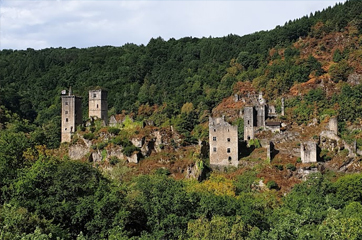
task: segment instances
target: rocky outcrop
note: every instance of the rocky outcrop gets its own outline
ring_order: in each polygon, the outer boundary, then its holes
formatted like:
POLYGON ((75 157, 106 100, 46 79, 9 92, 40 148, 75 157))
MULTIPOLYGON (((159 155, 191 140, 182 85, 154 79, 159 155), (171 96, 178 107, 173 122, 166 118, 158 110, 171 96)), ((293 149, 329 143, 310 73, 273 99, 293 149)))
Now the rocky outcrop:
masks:
POLYGON ((126 157, 128 162, 133 163, 138 163, 139 159, 138 152, 133 153, 130 157, 126 157))
POLYGON ((139 148, 142 148, 143 144, 144 146, 145 138, 143 137, 141 138, 132 138, 131 141, 133 145, 139 148))
POLYGON ((89 147, 83 145, 77 144, 69 147, 68 154, 70 158, 75 160, 79 160, 86 156, 89 152, 89 147))

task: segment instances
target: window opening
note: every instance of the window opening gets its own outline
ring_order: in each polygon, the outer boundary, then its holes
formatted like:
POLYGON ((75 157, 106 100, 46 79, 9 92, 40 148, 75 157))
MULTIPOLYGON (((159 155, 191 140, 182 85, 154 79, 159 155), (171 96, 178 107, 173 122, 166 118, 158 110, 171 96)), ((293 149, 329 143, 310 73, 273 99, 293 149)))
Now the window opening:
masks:
POLYGON ((227 138, 227 142, 230 142, 230 138, 227 138))
POLYGON ((217 151, 216 147, 214 147, 213 150, 215 153, 217 151))
POLYGON ((216 137, 213 137, 213 141, 216 141, 216 137))
POLYGON ((227 153, 230 153, 231 149, 230 151, 230 148, 227 148, 227 153))

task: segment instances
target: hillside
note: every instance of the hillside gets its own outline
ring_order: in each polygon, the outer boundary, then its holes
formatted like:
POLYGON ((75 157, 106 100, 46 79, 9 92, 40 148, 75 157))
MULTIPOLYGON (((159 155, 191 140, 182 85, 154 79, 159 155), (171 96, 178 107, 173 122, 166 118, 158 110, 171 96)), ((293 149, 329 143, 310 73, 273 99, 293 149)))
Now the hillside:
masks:
POLYGON ((267 239, 359 239, 362 234, 361 158, 362 150, 362 1, 351 0, 289 22, 270 31, 263 31, 244 36, 230 35, 220 38, 151 39, 147 45, 127 44, 121 47, 104 46, 84 49, 70 48, 29 49, 22 51, 9 49, 0 51, 0 239, 267 239), (209 116, 222 117, 228 123, 237 126, 239 147, 238 167, 211 168, 209 153, 209 116), (265 100, 275 111, 272 121, 280 123, 280 131, 265 130, 261 127, 255 127, 255 139, 244 141, 244 107, 251 104, 261 91, 265 100), (70 142, 60 144, 61 105, 60 92, 70 87, 82 100, 83 118, 84 124, 78 127, 70 142), (105 126, 98 119, 88 119, 88 90, 99 87, 108 90, 108 115, 117 121, 111 126, 105 126), (304 161, 309 144, 315 147, 315 161, 304 161), (285 114, 282 114, 282 98, 285 103, 285 114))

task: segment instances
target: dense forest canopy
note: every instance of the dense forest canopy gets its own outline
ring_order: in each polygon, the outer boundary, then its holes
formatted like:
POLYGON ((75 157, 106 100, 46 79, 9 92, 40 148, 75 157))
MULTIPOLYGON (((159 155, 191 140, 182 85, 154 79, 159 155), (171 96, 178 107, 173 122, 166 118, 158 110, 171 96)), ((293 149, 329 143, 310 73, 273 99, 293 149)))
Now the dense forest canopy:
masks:
MULTIPOLYGON (((255 185, 258 171, 265 163, 254 166, 240 175, 211 173, 204 181, 172 179, 166 169, 161 168, 149 175, 132 176, 132 170, 117 160, 108 171, 91 163, 71 160, 63 151, 66 144, 59 148, 60 134, 60 91, 71 87, 74 93, 83 97, 84 121, 87 115, 88 90, 98 86, 108 90, 109 115, 119 113, 132 115, 136 121, 151 119, 156 126, 173 126, 183 138, 182 144, 187 146, 208 138, 207 117, 221 101, 240 91, 238 87, 245 84, 263 92, 268 100, 274 99, 278 109, 281 95, 286 97, 287 117, 297 124, 305 124, 312 118, 321 120, 333 116, 338 116, 342 138, 347 141, 357 140, 357 145, 362 147, 362 130, 349 131, 346 125, 358 122, 362 117, 362 78, 358 78, 362 73, 362 1, 350 0, 286 23, 273 29, 244 36, 229 35, 221 38, 198 38, 188 37, 166 41, 161 38, 151 39, 147 45, 127 44, 121 47, 104 46, 81 49, 50 48, 41 50, 0 50, 0 239, 278 239, 359 239, 362 233, 362 215, 361 174, 344 175, 330 171, 313 175, 306 181, 297 185, 287 194, 281 197, 277 182, 268 181, 263 192, 255 185)), ((119 135, 108 142, 122 144, 131 152, 135 149, 123 129, 111 128, 104 130, 119 135)), ((272 168, 276 171, 295 171, 295 165, 277 165, 272 168)), ((242 129, 242 122, 239 118, 235 123, 242 129)), ((84 139, 96 137, 92 131, 84 139)))

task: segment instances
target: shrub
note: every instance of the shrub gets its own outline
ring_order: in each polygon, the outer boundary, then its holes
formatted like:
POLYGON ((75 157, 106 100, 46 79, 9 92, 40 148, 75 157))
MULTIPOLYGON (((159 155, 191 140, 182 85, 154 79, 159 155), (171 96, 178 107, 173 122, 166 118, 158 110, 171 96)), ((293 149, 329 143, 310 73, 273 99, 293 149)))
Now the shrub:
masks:
POLYGON ((119 128, 111 127, 109 128, 108 129, 108 133, 112 134, 117 135, 119 134, 120 130, 119 128))
POLYGON ((102 142, 97 145, 97 146, 99 150, 101 150, 105 148, 108 144, 108 142, 102 142))
POLYGON ((133 145, 127 145, 129 146, 125 146, 123 149, 123 153, 127 156, 130 157, 133 153, 134 152, 138 150, 138 148, 133 145))
POLYGON ((112 156, 111 158, 110 156, 109 163, 113 166, 120 162, 120 161, 116 156, 112 156))
POLYGON ((301 157, 298 157, 296 162, 298 163, 302 163, 301 157))
POLYGON ((295 165, 290 163, 289 162, 286 166, 286 168, 292 171, 295 171, 296 169, 295 165))
POLYGON ((272 180, 270 181, 268 181, 267 186, 269 189, 274 189, 278 190, 279 188, 278 184, 274 181, 272 180))
POLYGON ((250 141, 249 139, 249 144, 250 146, 254 146, 256 148, 260 148, 261 147, 260 143, 258 139, 251 139, 250 141))
POLYGON ((95 135, 91 132, 89 133, 85 133, 83 136, 84 139, 91 140, 95 138, 95 135))
POLYGON ((283 166, 284 165, 276 164, 273 166, 276 167, 278 170, 282 171, 284 169, 283 166))
POLYGON ((166 176, 171 174, 169 170, 164 168, 158 168, 155 172, 156 175, 166 175, 166 176))

